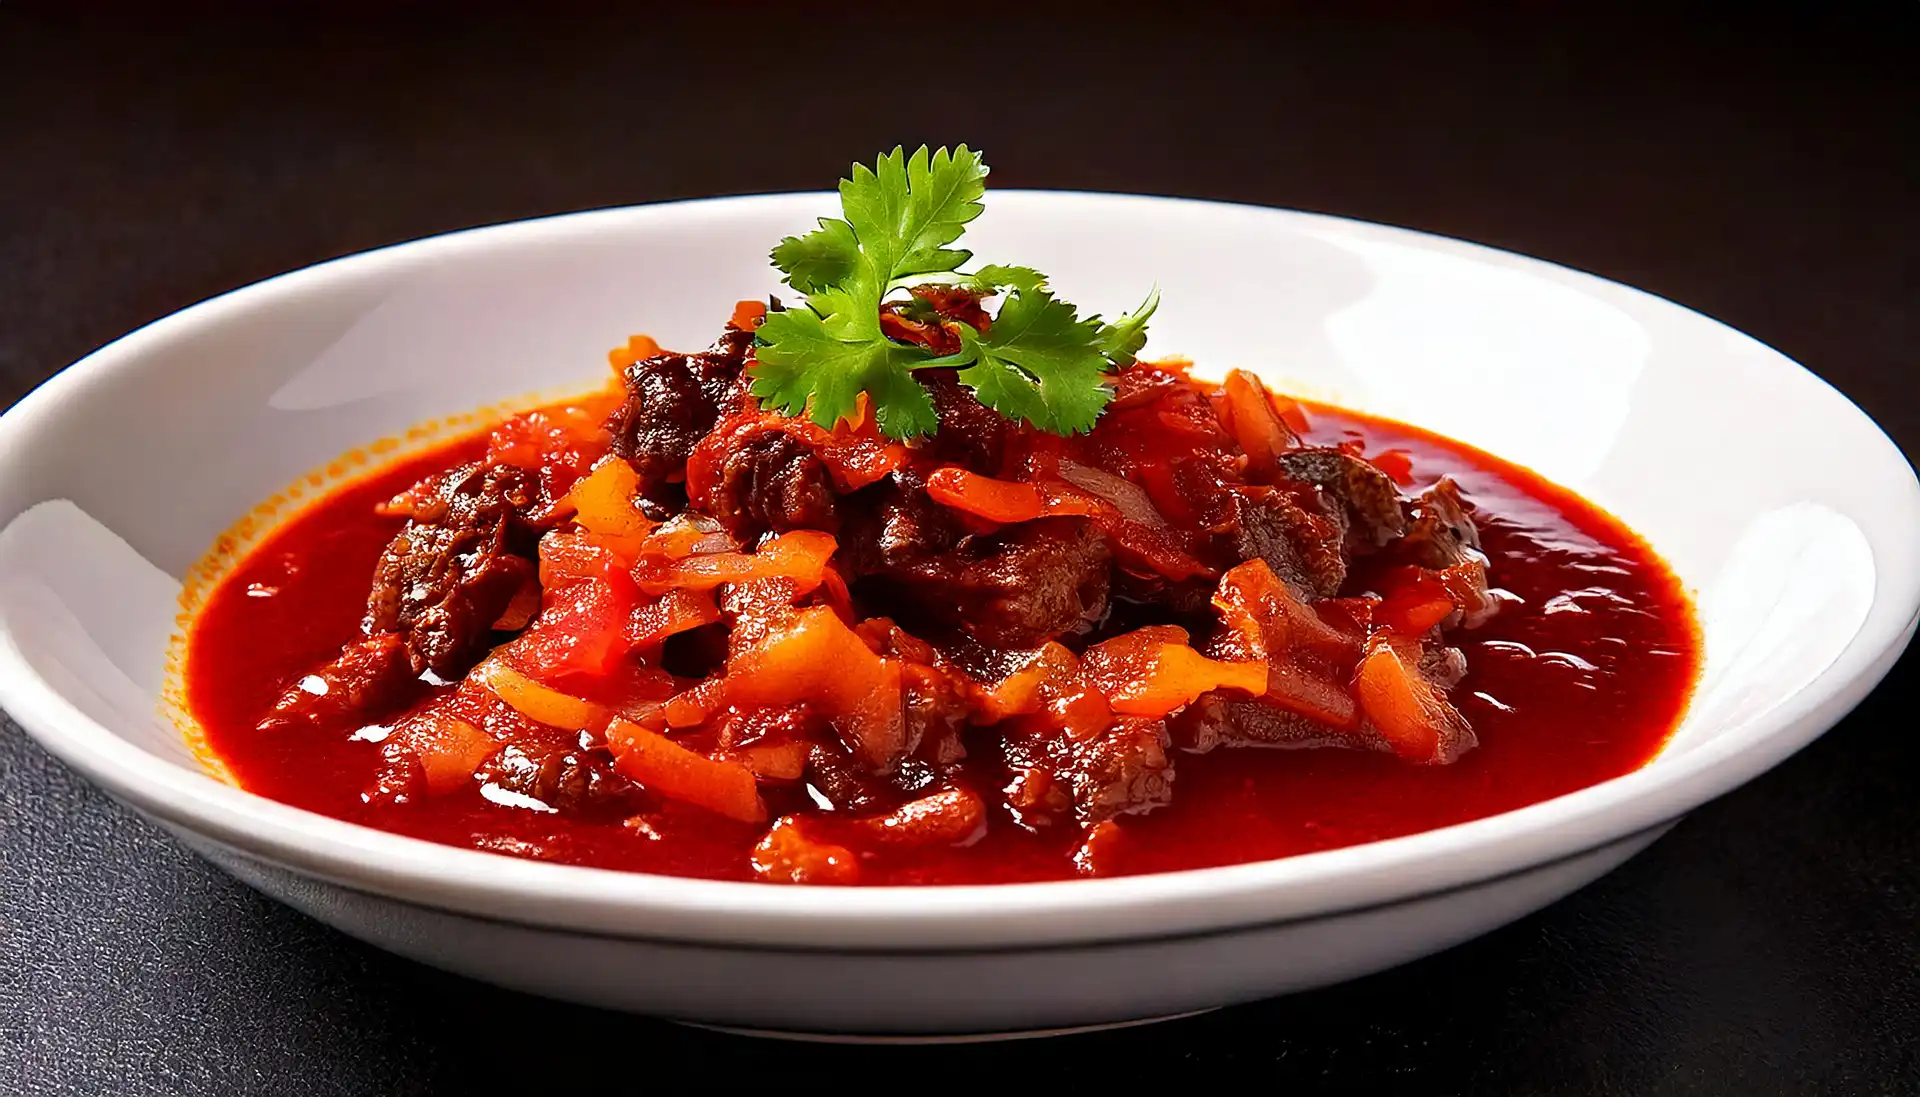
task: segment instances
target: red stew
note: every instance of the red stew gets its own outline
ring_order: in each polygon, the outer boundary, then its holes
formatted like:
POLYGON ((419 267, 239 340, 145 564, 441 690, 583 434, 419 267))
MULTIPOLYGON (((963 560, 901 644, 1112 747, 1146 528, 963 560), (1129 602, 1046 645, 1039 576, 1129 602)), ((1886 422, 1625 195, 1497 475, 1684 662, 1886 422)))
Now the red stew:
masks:
POLYGON ((961 884, 1155 872, 1275 858, 1413 833, 1520 807, 1631 771, 1657 753, 1684 708, 1698 662, 1691 613, 1670 572, 1619 522, 1523 469, 1407 425, 1272 396, 1242 373, 1217 387, 1191 380, 1179 365, 1138 364, 1120 375, 1116 401, 1092 436, 1066 441, 1015 429, 930 382, 943 422, 931 443, 902 448, 857 422, 826 431, 749 409, 735 386, 750 316, 706 355, 670 355, 637 338, 619 389, 415 456, 328 495, 254 548, 211 595, 190 636, 187 692, 210 745, 246 789, 329 816, 444 843, 557 862, 700 877, 810 883, 961 884))

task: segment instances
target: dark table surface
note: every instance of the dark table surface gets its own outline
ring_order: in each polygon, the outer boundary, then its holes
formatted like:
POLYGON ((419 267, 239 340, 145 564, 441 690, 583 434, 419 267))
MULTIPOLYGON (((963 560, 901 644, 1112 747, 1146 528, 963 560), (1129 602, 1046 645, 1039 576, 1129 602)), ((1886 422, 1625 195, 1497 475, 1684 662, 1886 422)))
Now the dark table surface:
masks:
MULTIPOLYGON (((1909 4, 1882 4, 1876 18, 1580 23, 1531 15, 1270 20, 1039 14, 1014 6, 827 26, 705 5, 706 16, 609 18, 551 2, 513 18, 447 14, 61 19, 0 3, 0 401, 7 403, 99 343, 211 294, 340 254, 473 225, 584 208, 712 194, 819 187, 883 145, 964 140, 990 152, 997 184, 1177 193, 1309 209, 1415 227, 1541 256, 1640 286, 1745 329, 1824 375, 1878 418, 1911 455, 1920 444, 1914 333, 1920 266, 1920 85, 1900 67, 1915 56, 1909 4)), ((1920 1088, 1920 755, 1911 657, 1854 715, 1800 756, 1693 817, 1627 867, 1551 909, 1454 951, 1348 985, 1153 1028, 1051 1041, 936 1049, 814 1047, 755 1042, 537 1000, 459 980, 361 946, 232 882, 80 782, 8 724, 0 733, 0 1093, 368 1093, 653 1086, 665 1077, 861 1077, 1042 1083, 1114 1064, 1139 1074, 1178 1065, 1197 1084, 1229 1071, 1290 1092, 1533 1094, 1916 1094, 1920 1088)))

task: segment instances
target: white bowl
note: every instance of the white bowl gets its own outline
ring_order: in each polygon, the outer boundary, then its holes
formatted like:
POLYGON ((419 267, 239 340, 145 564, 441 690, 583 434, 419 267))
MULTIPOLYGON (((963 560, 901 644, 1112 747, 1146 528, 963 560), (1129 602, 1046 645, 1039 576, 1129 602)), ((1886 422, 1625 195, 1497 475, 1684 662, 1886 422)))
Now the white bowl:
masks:
POLYGON ((1911 638, 1920 601, 1920 490, 1904 457, 1860 411, 1805 370, 1749 337, 1648 294, 1534 260, 1401 230, 1260 208, 1125 196, 995 191, 968 239, 982 254, 1048 269, 1069 299, 1122 308, 1157 281, 1165 294, 1150 349, 1193 357, 1205 372, 1248 366, 1278 385, 1430 427, 1526 465, 1585 494, 1644 534, 1695 594, 1705 637, 1704 677, 1673 743, 1643 770, 1526 809, 1408 837, 1274 862, 1111 880, 964 888, 789 888, 626 874, 509 859, 364 829, 256 797, 209 777, 161 709, 182 578, 220 532, 259 501, 339 454, 417 423, 541 388, 604 378, 606 348, 641 330, 669 346, 702 347, 736 300, 775 290, 767 247, 835 208, 832 195, 754 197, 604 211, 460 233, 344 259, 249 287, 166 318, 91 355, 20 402, 0 423, 0 703, 54 754, 242 880, 366 941, 437 966, 534 993, 713 1024, 816 1033, 925 1035, 1000 1032, 1117 1022, 1240 1002, 1349 978, 1445 948, 1543 906, 1615 867, 1700 804, 1762 773, 1829 727, 1868 692, 1911 638))

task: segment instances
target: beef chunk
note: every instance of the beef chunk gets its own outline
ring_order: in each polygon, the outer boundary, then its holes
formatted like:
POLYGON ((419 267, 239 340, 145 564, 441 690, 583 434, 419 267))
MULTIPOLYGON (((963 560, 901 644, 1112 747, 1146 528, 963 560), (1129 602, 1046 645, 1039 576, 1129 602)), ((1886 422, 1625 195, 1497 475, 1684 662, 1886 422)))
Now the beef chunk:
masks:
POLYGON ((932 396, 939 422, 937 432, 926 445, 928 454, 938 463, 958 465, 983 475, 996 476, 1001 473, 1007 434, 1013 428, 1010 421, 982 403, 973 393, 958 382, 956 372, 949 370, 928 370, 915 374, 932 396))
POLYGON ((1304 600, 1334 596, 1344 581, 1348 563, 1341 549, 1346 526, 1316 509, 1305 508, 1288 492, 1275 489, 1250 489, 1234 492, 1229 537, 1234 563, 1255 559, 1264 560, 1276 575, 1300 593, 1304 600))
POLYGON ((411 670, 404 642, 395 634, 383 633, 347 646, 332 662, 304 676, 287 689, 257 726, 262 730, 340 728, 351 720, 372 720, 403 705, 416 691, 415 673, 411 670))
POLYGON ((1088 522, 1071 519, 1049 519, 1020 525, 994 539, 959 565, 953 576, 955 611, 962 614, 963 627, 980 641, 997 646, 1027 648, 1063 634, 1082 630, 1103 615, 1108 597, 1110 551, 1104 536, 1088 522))
POLYGON ((837 740, 815 743, 809 754, 804 779, 809 787, 838 811, 860 813, 884 810, 902 801, 900 790, 884 777, 867 771, 837 740))
POLYGON ((660 519, 666 517, 678 501, 676 488, 693 448, 738 401, 744 362, 752 343, 752 334, 732 327, 708 352, 693 354, 662 353, 633 363, 623 375, 628 397, 607 420, 612 451, 627 461, 640 476, 641 496, 660 519))
POLYGON ((1217 747, 1267 746, 1300 748, 1360 745, 1340 729, 1268 702, 1215 691, 1206 693, 1168 720, 1173 745, 1192 753, 1205 753, 1217 747))
POLYGON ((537 580, 535 557, 539 530, 524 517, 538 506, 536 478, 515 466, 475 464, 459 467, 398 499, 393 509, 410 517, 408 523, 381 554, 362 628, 370 636, 391 632, 401 636, 412 673, 430 672, 449 681, 464 674, 491 644, 493 626, 518 591, 537 580))
POLYGON ((838 531, 840 524, 837 499, 828 469, 810 444, 780 426, 778 420, 769 420, 766 425, 732 436, 712 482, 692 504, 718 520, 739 543, 750 544, 762 533, 807 529, 838 531))
POLYGON ((953 553, 966 536, 951 511, 928 496, 923 477, 909 468, 895 471, 888 480, 863 493, 848 536, 841 539, 842 549, 857 575, 906 574, 933 566, 929 563, 953 553))
POLYGON ((509 745, 484 764, 478 774, 482 782, 537 800, 564 814, 575 816, 610 816, 631 814, 644 806, 645 796, 640 787, 614 770, 609 758, 599 751, 570 746, 542 749, 536 746, 509 745))
POLYGON ((1329 514, 1347 523, 1346 541, 1350 554, 1364 555, 1383 547, 1407 531, 1407 517, 1392 479, 1371 464, 1336 448, 1307 448, 1278 455, 1275 460, 1280 477, 1318 489, 1330 502, 1329 514))
POLYGON ((1082 632, 1104 616, 1109 592, 1111 550, 1103 533, 1081 518, 1053 518, 1018 524, 991 536, 964 536, 947 512, 916 487, 898 492, 879 505, 844 542, 855 574, 873 580, 865 588, 876 608, 922 619, 929 625, 960 630, 992 647, 1028 649, 1063 634, 1082 632))
POLYGON ((1070 818, 1083 825, 1093 825, 1118 815, 1146 813, 1170 802, 1174 775, 1167 728, 1162 721, 1125 717, 1091 739, 1080 740, 1031 717, 1006 727, 1003 760, 1013 776, 1006 795, 1018 821, 1031 828, 1070 818))
POLYGON ((1183 750, 1202 754, 1218 747, 1353 748, 1390 753, 1417 764, 1447 764, 1478 744, 1473 729, 1443 693, 1461 680, 1466 670, 1465 657, 1457 648, 1429 644, 1420 649, 1413 669, 1434 690, 1425 713, 1427 741, 1415 747, 1406 739, 1391 736, 1362 714, 1352 726, 1342 727, 1316 720, 1266 699, 1247 699, 1218 691, 1208 692, 1168 719, 1172 743, 1183 750))
POLYGON ((1443 569, 1461 563, 1481 547, 1476 525, 1471 516, 1471 508, 1462 497, 1456 483, 1450 479, 1442 479, 1413 500, 1409 508, 1411 519, 1405 536, 1395 550, 1409 563, 1432 569, 1443 569))

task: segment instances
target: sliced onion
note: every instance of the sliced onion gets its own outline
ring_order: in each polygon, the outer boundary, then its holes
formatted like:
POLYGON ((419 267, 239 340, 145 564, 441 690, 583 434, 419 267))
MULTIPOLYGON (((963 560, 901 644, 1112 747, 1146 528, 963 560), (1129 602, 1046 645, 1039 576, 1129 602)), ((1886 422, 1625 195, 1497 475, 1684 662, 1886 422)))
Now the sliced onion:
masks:
POLYGON ((1166 529, 1169 523, 1153 504, 1144 489, 1130 481, 1109 472, 1063 459, 1058 462, 1058 474, 1070 483, 1112 504, 1124 519, 1157 529, 1166 529))

